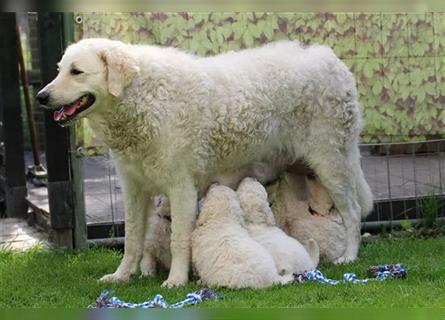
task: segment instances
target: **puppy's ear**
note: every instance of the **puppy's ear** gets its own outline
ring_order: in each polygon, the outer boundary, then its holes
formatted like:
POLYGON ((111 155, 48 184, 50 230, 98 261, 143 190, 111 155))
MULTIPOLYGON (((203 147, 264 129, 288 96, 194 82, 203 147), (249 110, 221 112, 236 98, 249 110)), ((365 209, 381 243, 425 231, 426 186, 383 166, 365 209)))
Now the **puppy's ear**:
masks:
POLYGON ((105 65, 107 72, 107 84, 109 93, 118 98, 122 93, 124 89, 128 86, 139 71, 135 57, 131 55, 128 49, 124 45, 121 45, 108 48, 101 53, 101 58, 105 65))
POLYGON ((265 215, 267 225, 272 226, 276 226, 276 221, 273 212, 267 202, 267 205, 266 203, 263 209, 263 212, 265 215))

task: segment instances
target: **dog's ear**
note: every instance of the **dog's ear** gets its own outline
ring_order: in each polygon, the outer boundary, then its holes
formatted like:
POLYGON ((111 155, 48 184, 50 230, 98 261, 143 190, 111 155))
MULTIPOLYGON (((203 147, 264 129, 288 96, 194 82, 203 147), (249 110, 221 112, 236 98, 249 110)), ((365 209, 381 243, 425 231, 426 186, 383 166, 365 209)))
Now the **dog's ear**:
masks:
POLYGON ((109 93, 116 97, 120 96, 125 88, 129 85, 135 76, 139 71, 135 57, 130 54, 127 48, 123 46, 114 46, 114 47, 105 49, 100 56, 105 65, 107 74, 107 84, 109 93))

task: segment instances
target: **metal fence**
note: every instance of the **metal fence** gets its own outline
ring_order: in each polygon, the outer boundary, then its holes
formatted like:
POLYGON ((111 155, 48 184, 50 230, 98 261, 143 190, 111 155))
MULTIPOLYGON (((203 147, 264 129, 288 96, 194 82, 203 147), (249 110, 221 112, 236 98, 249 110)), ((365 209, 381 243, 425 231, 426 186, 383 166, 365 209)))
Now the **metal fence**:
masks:
MULTIPOLYGON (((437 214, 438 218, 444 218, 443 198, 445 183, 445 140, 434 140, 425 142, 394 143, 378 144, 367 144, 361 146, 362 160, 362 167, 366 178, 373 192, 375 199, 374 211, 363 221, 363 229, 372 229, 398 225, 400 221, 408 219, 415 222, 422 218, 424 202, 428 200, 438 202, 439 211, 437 214)), ((112 160, 107 156, 96 156, 94 157, 84 157, 83 162, 86 212, 90 238, 104 238, 108 236, 114 236, 118 237, 123 235, 123 225, 125 216, 121 190, 112 160)))
POLYGON ((362 145, 362 168, 375 197, 374 211, 369 215, 364 223, 364 228, 374 227, 391 226, 408 219, 416 222, 424 217, 426 205, 429 201, 432 205, 435 201, 438 209, 437 218, 444 218, 443 200, 445 179, 444 175, 445 163, 445 140, 434 140, 425 142, 395 143, 366 145, 362 145))

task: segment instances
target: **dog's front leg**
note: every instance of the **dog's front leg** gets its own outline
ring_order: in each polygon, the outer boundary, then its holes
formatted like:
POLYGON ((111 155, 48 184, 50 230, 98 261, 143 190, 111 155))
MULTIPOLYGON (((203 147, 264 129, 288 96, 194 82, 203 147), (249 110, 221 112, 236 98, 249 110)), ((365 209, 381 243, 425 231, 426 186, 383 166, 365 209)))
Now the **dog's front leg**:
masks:
POLYGON ((170 190, 168 194, 170 200, 172 224, 171 245, 172 262, 168 279, 163 284, 163 286, 170 287, 187 284, 191 260, 191 234, 193 230, 197 213, 197 191, 191 178, 186 178, 176 183, 170 190))
POLYGON ((108 282, 124 282, 129 281, 131 276, 139 272, 140 262, 142 258, 144 238, 146 227, 147 216, 153 209, 153 199, 149 193, 145 191, 141 184, 127 175, 120 174, 124 199, 124 204, 126 213, 125 222, 125 235, 124 256, 118 268, 114 273, 103 276, 100 280, 108 282))

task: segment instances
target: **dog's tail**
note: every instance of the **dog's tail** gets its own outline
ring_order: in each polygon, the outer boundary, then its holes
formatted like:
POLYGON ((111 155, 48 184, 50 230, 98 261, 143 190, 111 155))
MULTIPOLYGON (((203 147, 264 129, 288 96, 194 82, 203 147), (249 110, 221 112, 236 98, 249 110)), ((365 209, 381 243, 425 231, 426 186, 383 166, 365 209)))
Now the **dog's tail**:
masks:
POLYGON ((372 192, 368 184, 365 179, 362 171, 360 169, 360 171, 356 176, 356 180, 357 192, 359 204, 361 208, 361 214, 362 218, 365 218, 373 209, 373 197, 372 192))
POLYGON ((305 246, 308 253, 311 259, 314 264, 314 266, 317 266, 319 262, 319 255, 320 257, 319 247, 317 243, 314 239, 310 238, 307 242, 306 246, 305 246))
POLYGON ((361 217, 363 218, 367 216, 373 209, 373 195, 371 189, 364 176, 360 163, 360 152, 358 147, 358 143, 355 143, 351 149, 348 156, 350 162, 356 185, 357 199, 359 204, 361 208, 361 217))

